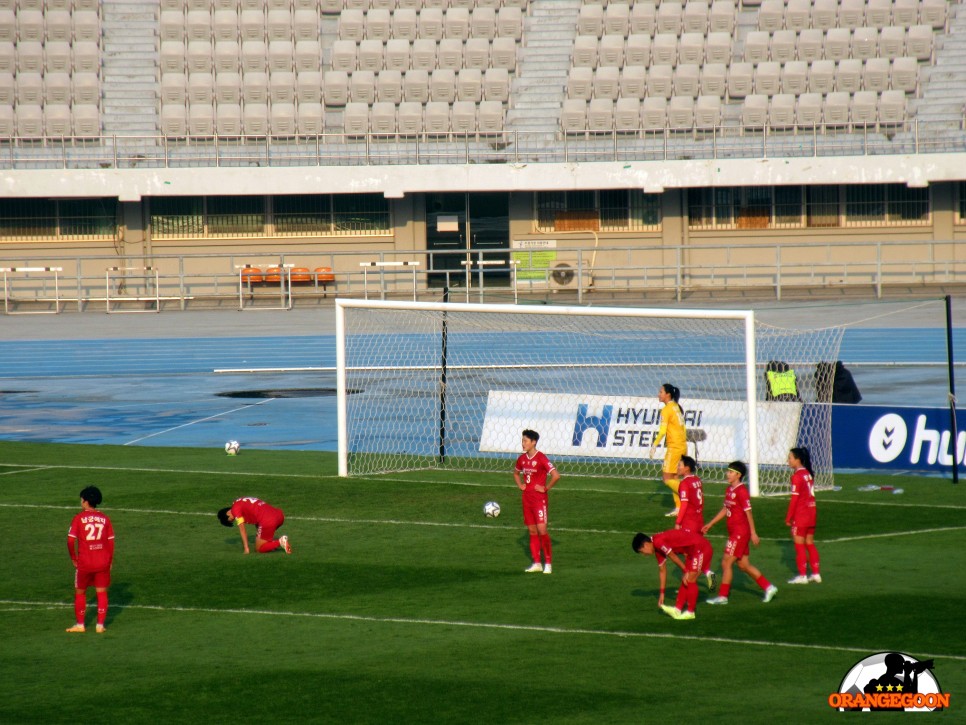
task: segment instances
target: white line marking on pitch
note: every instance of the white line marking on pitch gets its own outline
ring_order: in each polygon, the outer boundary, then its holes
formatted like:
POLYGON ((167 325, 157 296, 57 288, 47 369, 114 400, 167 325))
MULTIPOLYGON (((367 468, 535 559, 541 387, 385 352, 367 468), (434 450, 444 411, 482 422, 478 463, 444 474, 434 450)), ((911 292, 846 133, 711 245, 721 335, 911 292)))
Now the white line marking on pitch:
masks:
MULTIPOLYGON (((355 525, 379 525, 486 529, 496 531, 514 531, 512 527, 493 524, 481 524, 384 519, 366 519, 333 517, 287 516, 286 521, 305 521, 310 522, 355 525)), ((966 526, 959 526, 873 534, 833 539, 822 539, 820 543, 827 544, 924 534, 966 530, 966 526)), ((213 516, 212 512, 200 512, 112 507, 104 510, 110 513, 128 513, 150 515, 196 516, 213 516)), ((631 536, 633 532, 621 530, 608 530, 554 526, 553 531, 571 533, 631 536)), ((0 503, 0 508, 29 509, 72 510, 77 506, 37 504, 0 503)), ((787 541, 787 537, 760 537, 765 542, 787 541)), ((724 536, 715 536, 716 539, 724 536)))
MULTIPOLYGON (((496 629, 501 630, 604 637, 677 640, 760 647, 773 647, 859 653, 866 654, 871 651, 883 651, 888 648, 875 649, 874 645, 862 648, 828 645, 687 635, 625 631, 614 631, 530 625, 415 618, 385 617, 345 614, 279 611, 229 608, 223 609, 196 607, 122 604, 112 606, 118 609, 136 609, 166 612, 245 615, 302 618, 390 624, 417 625, 480 629, 496 629)), ((0 600, 0 604, 21 606, 54 607, 59 605, 66 609, 72 608, 72 603, 18 601, 14 600, 0 600)), ((966 661, 965 655, 926 653, 918 656, 925 658, 936 658, 966 661)))
POLYGON ((122 445, 132 445, 148 439, 199 423, 218 418, 253 407, 276 400, 273 398, 268 398, 255 403, 246 405, 192 421, 128 441, 122 445))
POLYGON ((50 468, 49 466, 38 466, 40 467, 27 468, 9 471, 2 472, 0 475, 6 476, 7 475, 16 475, 25 473, 29 473, 46 470, 50 468))

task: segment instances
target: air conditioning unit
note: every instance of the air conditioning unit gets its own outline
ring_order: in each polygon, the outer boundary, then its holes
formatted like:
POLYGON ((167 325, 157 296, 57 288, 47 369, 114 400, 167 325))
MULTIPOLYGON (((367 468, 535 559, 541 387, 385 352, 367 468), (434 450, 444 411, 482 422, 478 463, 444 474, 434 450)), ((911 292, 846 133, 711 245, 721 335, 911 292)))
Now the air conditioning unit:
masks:
POLYGON ((575 262, 563 261, 556 261, 548 271, 548 285, 550 289, 559 290, 576 290, 579 286, 588 287, 590 283, 590 276, 586 269, 580 270, 575 262))

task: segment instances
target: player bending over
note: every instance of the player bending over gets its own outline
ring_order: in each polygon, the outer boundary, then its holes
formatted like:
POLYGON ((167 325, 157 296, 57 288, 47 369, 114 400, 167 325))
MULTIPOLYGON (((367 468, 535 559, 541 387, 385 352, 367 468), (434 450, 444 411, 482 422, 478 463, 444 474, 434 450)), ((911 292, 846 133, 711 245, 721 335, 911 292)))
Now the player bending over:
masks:
POLYGON ((674 619, 687 620, 694 619, 698 593, 697 578, 700 571, 706 570, 706 562, 710 561, 713 555, 711 543, 699 533, 680 529, 675 529, 656 534, 652 537, 642 533, 637 533, 632 542, 632 547, 635 552, 645 556, 654 554, 658 565, 659 577, 659 592, 658 605, 663 611, 674 619), (684 573, 674 607, 664 604, 666 580, 666 559, 671 559, 684 573), (679 554, 683 556, 685 561, 680 558, 679 554))
POLYGON ((257 498, 247 497, 238 499, 229 507, 219 510, 217 515, 223 526, 230 527, 237 524, 242 540, 245 554, 250 554, 246 523, 251 523, 257 527, 255 544, 257 553, 267 553, 282 547, 287 554, 293 553, 287 536, 282 535, 279 539, 274 538, 276 530, 284 523, 284 512, 257 498))

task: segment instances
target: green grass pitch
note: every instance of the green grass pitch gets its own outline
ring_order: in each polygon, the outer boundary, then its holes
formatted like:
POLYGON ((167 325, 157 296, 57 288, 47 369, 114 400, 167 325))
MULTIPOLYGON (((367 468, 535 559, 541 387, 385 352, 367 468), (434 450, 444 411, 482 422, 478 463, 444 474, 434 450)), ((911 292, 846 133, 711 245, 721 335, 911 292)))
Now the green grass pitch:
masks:
MULTIPOLYGON (((501 723, 840 722, 826 701, 850 667, 866 655, 890 649, 935 660, 935 675, 952 704, 938 719, 964 721, 966 646, 962 625, 966 572, 966 488, 935 478, 838 475, 841 491, 820 493, 818 541, 825 582, 792 587, 793 552, 784 523, 785 497, 754 500, 755 517, 763 542, 750 558, 781 590, 766 606, 757 587, 739 571, 728 607, 707 607, 703 585, 696 621, 673 621, 656 608, 657 565, 629 550, 633 532, 664 530, 670 499, 661 483, 563 476, 549 503, 555 556, 552 576, 522 574, 530 559, 508 458, 506 475, 424 472, 355 479, 338 479, 332 453, 246 451, 232 458, 217 450, 0 443, 0 509, 7 529, 0 566, 0 723, 239 723, 501 723), (66 532, 84 485, 99 485, 118 537, 107 634, 72 635, 72 569, 66 551, 66 532), (237 531, 219 526, 214 511, 247 494, 283 507, 294 554, 243 555, 237 531), (869 481, 900 486, 903 495, 856 490, 869 481), (481 515, 485 500, 500 501, 504 513, 493 521, 481 515)), ((707 485, 706 518, 721 506, 723 486, 707 485)), ((718 565, 724 525, 711 532, 718 565)))

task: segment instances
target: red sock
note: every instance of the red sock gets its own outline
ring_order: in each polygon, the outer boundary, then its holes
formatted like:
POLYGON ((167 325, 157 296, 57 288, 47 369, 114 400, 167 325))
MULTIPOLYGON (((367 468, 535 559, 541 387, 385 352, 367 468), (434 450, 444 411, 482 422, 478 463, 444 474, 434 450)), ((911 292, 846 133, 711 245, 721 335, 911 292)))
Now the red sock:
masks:
POLYGON ((688 597, 688 584, 683 582, 678 590, 675 603, 675 607, 680 611, 685 611, 688 597))
POLYGON ((544 558, 544 562, 547 564, 552 564, 552 555, 551 538, 549 534, 539 535, 544 558))
POLYGON ((795 554, 797 570, 799 575, 804 576, 806 575, 806 564, 808 555, 805 543, 803 544, 795 543, 795 554))
POLYGON ((259 547, 258 552, 261 553, 267 553, 273 551, 281 546, 281 542, 278 540, 273 540, 273 541, 264 543, 259 547))
POLYGON ((696 582, 693 582, 688 585, 687 601, 689 610, 693 612, 696 610, 696 605, 699 593, 699 589, 696 582))
POLYGON ((541 546, 540 545, 540 539, 538 535, 532 534, 529 538, 529 545, 532 561, 539 564, 541 560, 540 553, 541 546))
POLYGON ((730 591, 731 587, 731 583, 721 583, 719 590, 719 594, 721 597, 728 598, 730 591))
POLYGON ((806 545, 808 556, 808 560, 813 574, 820 574, 820 566, 819 555, 816 547, 813 543, 806 545))
POLYGON ((97 604, 97 624, 101 625, 105 624, 108 607, 108 592, 96 592, 97 604))
POLYGON ((761 588, 763 590, 767 589, 771 584, 764 575, 762 575, 756 579, 756 582, 761 588))
POLYGON ((86 607, 86 593, 79 593, 75 592, 74 610, 77 624, 84 625, 85 621, 86 607))

